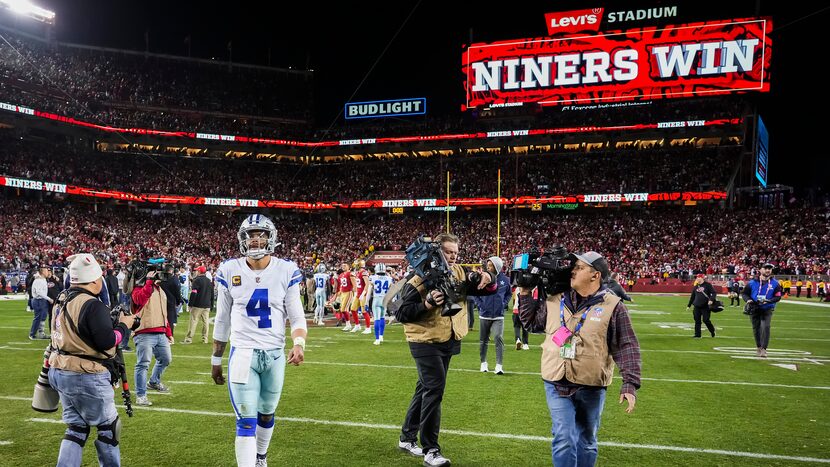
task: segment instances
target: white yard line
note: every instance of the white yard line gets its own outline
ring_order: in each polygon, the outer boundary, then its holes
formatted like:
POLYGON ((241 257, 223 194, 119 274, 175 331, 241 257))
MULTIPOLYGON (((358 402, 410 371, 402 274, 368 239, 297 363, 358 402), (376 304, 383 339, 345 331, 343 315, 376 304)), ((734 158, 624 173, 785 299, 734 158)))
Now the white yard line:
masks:
POLYGON ((63 424, 65 423, 62 420, 58 419, 57 420, 53 419, 39 418, 30 418, 25 421, 41 423, 63 424))
MULTIPOLYGON (((782 337, 776 336, 772 339, 776 340, 801 341, 830 342, 830 339, 809 338, 789 337, 782 337)), ((685 337, 691 340, 692 336, 689 334, 671 334, 649 333, 637 333, 637 336, 676 337, 685 337)), ((731 336, 726 336, 718 335, 715 339, 730 339, 751 340, 751 337, 731 336)), ((703 337, 703 339, 713 339, 709 337, 703 337)), ((771 331, 774 333, 774 326, 771 331)), ((708 331, 704 331, 705 334, 708 331)))
MULTIPOLYGON (((598 444, 602 446, 632 449, 667 451, 760 459, 800 462, 825 463, 830 463, 830 458, 818 458, 802 456, 792 456, 741 451, 709 449, 681 446, 628 443, 612 441, 599 441, 598 444)), ((352 428, 379 429, 393 431, 400 431, 400 425, 380 424, 335 420, 289 417, 275 417, 280 422, 337 426, 352 428)), ((491 439, 501 439, 550 443, 552 438, 548 436, 526 435, 521 434, 480 432, 442 428, 443 434, 491 439)), ((221 417, 235 417, 232 412, 217 412, 167 408, 138 406, 133 409, 145 411, 221 417)), ((29 418, 29 422, 56 423, 63 424, 60 420, 37 418, 29 418)), ((30 397, 0 396, 0 399, 30 401, 30 397)))
MULTIPOLYGON (((744 382, 738 381, 720 381, 690 380, 655 378, 641 378, 648 381, 706 384, 731 385, 737 385, 780 388, 793 388, 826 390, 830 390, 830 387, 824 386, 810 386, 744 382)), ((321 361, 306 360, 304 364, 334 366, 396 369, 415 370, 415 367, 411 365, 385 365, 362 363, 329 362, 321 361)), ((517 375, 539 376, 538 372, 505 371, 506 373, 517 375)), ((450 371, 462 372, 479 373, 479 369, 451 368, 450 371)), ((710 353, 705 351, 688 351, 654 350, 653 352, 704 353, 710 353)), ((201 359, 206 360, 211 356, 186 356, 182 355, 175 358, 201 359)), ((11 348, 0 345, 0 350, 26 350, 30 351, 38 349, 29 349, 11 348)), ((764 361, 781 360, 791 361, 793 359, 781 358, 768 358, 764 361)), ((148 389, 148 392, 161 395, 171 395, 168 393, 158 393, 148 389)), ((806 358, 822 359, 827 357, 819 357, 811 356, 806 358)), ((726 353, 722 352, 717 353, 726 356, 731 356, 726 353)), ((805 359, 803 357, 799 357, 796 361, 805 359)), ((756 358, 754 357, 743 357, 746 358, 756 358)))
POLYGON ((792 300, 781 300, 782 303, 785 303, 799 305, 804 305, 820 307, 830 308, 830 303, 808 302, 804 301, 792 300))

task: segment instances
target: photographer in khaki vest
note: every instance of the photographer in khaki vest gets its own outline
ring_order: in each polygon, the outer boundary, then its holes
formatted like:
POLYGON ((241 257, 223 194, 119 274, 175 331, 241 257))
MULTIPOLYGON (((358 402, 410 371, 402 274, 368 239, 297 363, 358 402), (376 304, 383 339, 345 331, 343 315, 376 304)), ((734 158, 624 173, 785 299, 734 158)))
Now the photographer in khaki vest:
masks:
MULTIPOLYGON (((162 375, 172 360, 170 345, 173 341, 172 328, 168 319, 168 304, 167 295, 161 287, 164 277, 154 270, 147 273, 144 279, 144 286, 140 288, 136 285, 131 295, 135 313, 141 317, 141 323, 135 333, 134 340, 136 348, 135 383, 137 405, 146 406, 152 405, 146 394, 148 388, 165 393, 170 391, 161 381, 162 375), (148 382, 148 373, 150 362, 153 356, 157 359, 148 382)), ((174 315, 176 310, 170 310, 174 315)))
POLYGON ((424 456, 424 466, 447 466, 451 462, 441 454, 438 442, 441 412, 441 404, 451 357, 461 352, 461 339, 468 333, 467 318, 467 295, 489 295, 497 292, 496 276, 488 272, 472 272, 460 265, 456 264, 459 250, 458 239, 455 235, 444 233, 437 236, 434 241, 438 244, 457 285, 458 296, 455 302, 461 308, 454 315, 448 316, 442 313, 446 296, 438 290, 428 290, 421 277, 414 274, 403 287, 400 294, 402 303, 395 315, 404 325, 405 334, 418 371, 418 380, 403 425, 398 447, 402 451, 414 456, 424 456), (422 448, 418 447, 416 442, 419 432, 422 448))
POLYGON ((615 361, 620 370, 622 384, 619 402, 627 401, 626 413, 632 413, 636 402, 636 391, 640 386, 641 363, 639 344, 633 330, 628 312, 621 299, 607 289, 604 284, 610 273, 606 260, 598 253, 592 251, 582 254, 571 255, 574 262, 570 282, 571 290, 547 297, 543 289, 538 289, 538 299, 532 298, 530 289, 522 289, 519 295, 519 313, 522 324, 529 332, 546 334, 542 347, 541 372, 552 422, 552 462, 557 467, 594 466, 598 452, 597 435, 607 387, 612 383, 615 361))
POLYGON ((100 465, 120 466, 120 452, 119 443, 120 423, 114 402, 114 393, 110 371, 107 366, 116 354, 116 346, 127 337, 134 322, 133 316, 121 316, 118 324, 113 326, 110 310, 97 297, 103 286, 102 269, 92 255, 86 253, 69 256, 70 288, 59 295, 52 325, 52 352, 49 358, 49 383, 59 393, 63 411, 63 419, 67 426, 64 438, 61 443, 57 466, 81 466, 83 449, 88 437, 91 425, 97 427, 97 438, 94 442, 100 465))

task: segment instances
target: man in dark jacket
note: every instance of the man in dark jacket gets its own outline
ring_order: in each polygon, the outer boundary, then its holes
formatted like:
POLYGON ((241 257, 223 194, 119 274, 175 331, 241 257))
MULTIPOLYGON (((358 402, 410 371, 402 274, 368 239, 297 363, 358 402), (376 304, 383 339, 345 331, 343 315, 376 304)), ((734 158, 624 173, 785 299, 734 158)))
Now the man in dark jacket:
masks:
POLYGON ((172 264, 166 264, 164 269, 165 275, 168 277, 162 282, 160 286, 166 295, 167 301, 167 308, 168 312, 167 317, 172 332, 175 332, 175 327, 177 323, 177 307, 184 302, 181 295, 181 284, 178 275, 174 274, 174 268, 172 264))
POLYGON ((418 380, 404 420, 398 445, 400 450, 414 456, 424 456, 424 465, 428 467, 450 466, 450 461, 441 454, 438 438, 440 429, 441 407, 450 361, 453 355, 458 355, 461 350, 461 339, 468 333, 467 308, 467 295, 490 295, 497 290, 494 274, 472 272, 457 263, 459 247, 457 236, 443 232, 435 238, 457 284, 456 311, 443 314, 443 307, 446 297, 434 284, 425 283, 420 275, 413 275, 401 289, 400 299, 401 303, 395 312, 396 319, 404 325, 404 332, 417 368, 418 380), (422 448, 416 442, 419 435, 422 448))
POLYGON ((189 297, 189 304, 188 309, 190 316, 188 330, 183 343, 190 344, 199 322, 203 322, 202 339, 202 343, 208 343, 209 317, 210 310, 213 298, 213 283, 205 276, 206 270, 205 266, 201 266, 195 269, 197 276, 193 279, 192 286, 192 290, 189 297))
POLYGON ((625 291, 621 284, 619 283, 617 274, 613 273, 610 278, 606 282, 606 287, 613 293, 623 300, 626 301, 632 302, 633 300, 625 291))
MULTIPOLYGON (((50 299, 52 299, 52 304, 57 303, 58 297, 63 289, 62 285, 63 279, 57 275, 62 270, 59 268, 53 269, 52 274, 47 279, 47 294, 50 299)), ((47 324, 49 328, 49 335, 51 335, 53 304, 48 308, 46 325, 47 324)))
POLYGON ((480 350, 481 372, 488 372, 487 353, 490 337, 492 333, 495 342, 496 358, 495 375, 505 374, 502 368, 504 348, 503 336, 504 328, 504 314, 505 308, 511 297, 510 281, 502 271, 503 262, 498 256, 492 256, 486 262, 486 270, 496 276, 497 290, 495 294, 484 296, 473 296, 472 299, 479 311, 480 323, 480 350))
POLYGON ((112 269, 107 269, 104 279, 106 283, 106 287, 109 299, 110 306, 113 308, 119 303, 118 297, 119 293, 119 289, 117 277, 112 269))
POLYGON ((34 309, 32 305, 32 299, 31 290, 33 282, 35 278, 35 272, 37 271, 34 267, 28 271, 25 281, 25 292, 27 295, 27 304, 28 308, 27 311, 34 309))
POLYGON ((701 338, 701 321, 705 324, 712 337, 715 337, 715 328, 710 319, 710 310, 709 306, 713 304, 716 299, 716 292, 712 284, 705 280, 705 274, 697 274, 687 307, 687 312, 694 305, 693 313, 695 324, 695 329, 694 338, 701 338))

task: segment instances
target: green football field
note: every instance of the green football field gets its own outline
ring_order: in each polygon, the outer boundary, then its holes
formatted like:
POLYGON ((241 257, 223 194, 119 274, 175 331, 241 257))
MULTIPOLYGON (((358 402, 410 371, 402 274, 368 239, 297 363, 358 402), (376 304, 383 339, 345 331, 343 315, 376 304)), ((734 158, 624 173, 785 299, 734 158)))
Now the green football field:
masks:
MULTIPOLYGON (((769 359, 756 359, 750 324, 738 307, 713 315, 717 338, 692 339, 692 316, 685 309, 687 295, 679 296, 636 296, 630 312, 642 348, 643 380, 635 412, 627 415, 618 403, 619 377, 609 389, 600 432, 599 466, 794 466, 830 463, 830 308, 782 302, 774 314, 769 359)), ((417 466, 422 461, 396 451, 399 429, 416 381, 416 370, 403 336, 401 325, 387 327, 385 344, 372 346, 373 336, 345 333, 339 329, 310 326, 305 365, 287 368, 284 392, 277 411, 277 425, 269 452, 270 466, 417 466)), ((453 359, 443 404, 441 443, 443 452, 455 466, 550 466, 550 422, 539 372, 541 336, 531 336, 531 350, 516 352, 512 328, 508 319, 503 376, 479 373, 478 327, 466 337, 461 355, 453 359)), ((176 331, 173 361, 163 378, 171 394, 148 393, 153 407, 137 407, 131 419, 119 408, 124 425, 120 444, 124 466, 234 466, 235 421, 225 386, 215 386, 209 378, 211 346, 204 344, 181 345, 189 316, 183 313, 176 331)), ((28 341, 27 334, 32 318, 23 301, 0 301, 0 466, 54 466, 64 429, 59 413, 43 414, 31 410, 31 397, 46 341, 28 341)), ((85 447, 85 465, 97 465, 92 441, 85 447)), ((135 353, 125 353, 131 380, 135 353)), ((496 362, 492 343, 487 354, 491 370, 496 362)))

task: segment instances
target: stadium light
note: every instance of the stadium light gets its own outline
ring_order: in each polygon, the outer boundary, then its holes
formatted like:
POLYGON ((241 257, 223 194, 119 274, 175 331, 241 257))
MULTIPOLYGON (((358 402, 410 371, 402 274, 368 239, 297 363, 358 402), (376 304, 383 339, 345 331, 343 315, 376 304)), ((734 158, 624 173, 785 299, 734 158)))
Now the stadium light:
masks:
POLYGON ((55 20, 55 13, 37 6, 26 0, 0 0, 0 6, 4 7, 20 15, 42 22, 53 25, 55 20))

